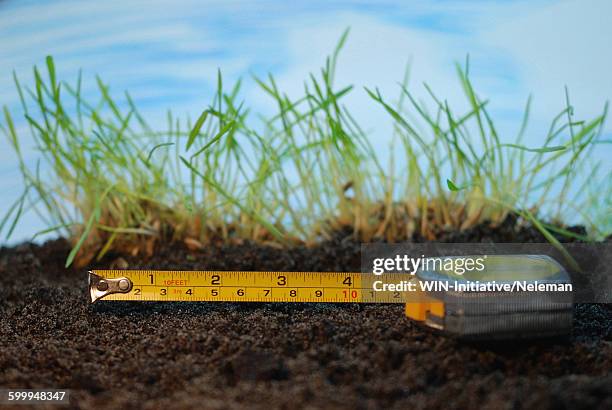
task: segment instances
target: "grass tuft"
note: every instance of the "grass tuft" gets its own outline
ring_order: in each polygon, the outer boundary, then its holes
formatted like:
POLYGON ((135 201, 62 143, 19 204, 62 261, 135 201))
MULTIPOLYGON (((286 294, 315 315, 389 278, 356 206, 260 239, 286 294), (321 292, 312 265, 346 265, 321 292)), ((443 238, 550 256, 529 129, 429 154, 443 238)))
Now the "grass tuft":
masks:
POLYGON ((49 225, 44 233, 56 231, 72 240, 74 247, 65 264, 83 266, 109 252, 150 255, 159 241, 182 241, 192 249, 214 241, 252 240, 273 245, 313 244, 333 236, 336 231, 349 228, 358 240, 409 240, 417 235, 434 241, 442 232, 467 229, 481 223, 500 224, 510 212, 520 215, 555 243, 557 235, 575 236, 562 222, 578 211, 592 239, 610 234, 610 174, 597 178, 599 166, 590 164, 590 153, 599 142, 607 111, 590 121, 575 121, 568 96, 566 109, 555 117, 541 147, 528 147, 524 143, 531 102, 527 102, 523 122, 514 141, 502 140, 487 109, 487 102, 478 96, 469 77, 468 63, 456 71, 470 109, 459 115, 425 85, 431 101, 419 103, 405 81, 399 86, 400 98, 394 104, 377 89, 365 89, 375 106, 387 113, 396 130, 386 159, 341 101, 354 87, 337 88, 333 82, 338 55, 346 39, 346 32, 318 75, 312 75, 305 81, 303 95, 293 99, 279 89, 274 77, 254 79, 263 92, 275 101, 277 112, 254 127, 249 111, 239 100, 241 82, 225 91, 220 71, 212 100, 193 124, 168 113, 166 131, 153 131, 129 97, 115 101, 108 86, 98 77, 99 100, 86 102, 81 93, 81 75, 73 85, 57 80, 53 58, 46 58, 46 74, 35 68, 33 88, 24 87, 14 75, 22 105, 24 121, 41 156, 35 167, 29 166, 22 153, 21 139, 9 110, 5 107, 2 129, 17 156, 26 189, 0 222, 0 230, 10 236, 25 211, 37 212, 49 225), (586 186, 577 182, 587 171, 586 186))

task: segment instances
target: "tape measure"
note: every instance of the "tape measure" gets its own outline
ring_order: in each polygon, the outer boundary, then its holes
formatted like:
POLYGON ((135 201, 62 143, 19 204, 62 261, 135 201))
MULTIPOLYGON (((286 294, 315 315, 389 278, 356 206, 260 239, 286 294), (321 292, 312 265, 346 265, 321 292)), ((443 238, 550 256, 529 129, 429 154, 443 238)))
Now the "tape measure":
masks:
MULTIPOLYGON (((324 272, 174 271, 150 270, 94 270, 89 272, 89 288, 91 303, 103 299, 107 301, 210 302, 247 302, 404 303, 406 316, 428 327, 456 336, 465 338, 488 339, 547 336, 566 334, 571 331, 572 300, 553 298, 550 293, 455 291, 430 284, 467 281, 471 277, 459 276, 447 271, 419 271, 414 275, 402 273, 384 273, 380 275, 369 273, 324 272), (417 286, 429 282, 429 286, 417 286)), ((555 260, 543 255, 488 256, 488 269, 478 273, 478 281, 507 280, 518 278, 525 282, 548 282, 558 284, 570 284, 569 275, 555 260)))
POLYGON ((399 284, 416 278, 405 274, 393 274, 375 275, 364 273, 314 272, 275 272, 223 271, 170 271, 148 270, 129 271, 123 270, 96 270, 90 272, 90 293, 92 302, 102 298, 106 300, 207 302, 298 302, 369 303, 407 303, 407 293, 394 290, 374 291, 374 282, 399 284))

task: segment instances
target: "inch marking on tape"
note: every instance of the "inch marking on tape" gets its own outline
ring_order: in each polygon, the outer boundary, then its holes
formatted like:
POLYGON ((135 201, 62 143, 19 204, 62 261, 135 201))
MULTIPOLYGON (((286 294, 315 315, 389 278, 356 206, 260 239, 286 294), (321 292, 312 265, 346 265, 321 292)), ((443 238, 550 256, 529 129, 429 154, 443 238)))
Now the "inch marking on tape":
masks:
POLYGON ((412 275, 389 273, 381 275, 353 272, 280 272, 274 271, 260 272, 238 271, 171 271, 149 270, 94 270, 89 273, 90 294, 92 303, 100 299, 119 301, 197 301, 212 302, 216 301, 241 302, 293 302, 406 303, 406 292, 384 290, 374 291, 374 282, 387 283, 399 283, 416 279, 412 275))

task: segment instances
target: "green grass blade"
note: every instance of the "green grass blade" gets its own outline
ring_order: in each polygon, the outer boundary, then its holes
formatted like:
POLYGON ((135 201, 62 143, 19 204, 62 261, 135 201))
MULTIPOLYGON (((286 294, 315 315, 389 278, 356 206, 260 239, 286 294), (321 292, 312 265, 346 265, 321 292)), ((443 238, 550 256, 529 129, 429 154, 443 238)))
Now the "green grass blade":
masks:
POLYGON ((223 136, 229 132, 236 126, 236 122, 232 121, 224 126, 213 138, 195 153, 191 155, 192 160, 195 156, 196 157, 210 148, 214 144, 220 140, 223 136))
POLYGON ((37 232, 31 237, 30 241, 34 242, 33 241, 40 236, 44 235, 61 230, 62 229, 71 227, 77 225, 74 223, 66 223, 64 224, 59 224, 37 232))
POLYGON ((200 115, 194 126, 190 132, 186 146, 186 151, 188 151, 195 141, 196 138, 199 134, 209 114, 209 110, 207 109, 200 115))
POLYGON ((243 206, 237 199, 227 192, 218 184, 200 172, 188 161, 183 157, 181 157, 183 164, 190 169, 193 173, 201 178, 228 201, 237 207, 243 212, 251 217, 263 226, 278 240, 284 240, 284 235, 279 230, 259 215, 243 206))
POLYGON ((156 145, 150 150, 148 156, 147 154, 146 163, 150 165, 151 159, 155 151, 160 148, 169 146, 173 146, 175 144, 172 142, 168 142, 166 143, 161 143, 156 145))
POLYGON ((513 148, 529 152, 540 153, 547 153, 566 150, 568 148, 565 146, 553 146, 537 148, 530 148, 522 145, 509 143, 505 143, 498 146, 503 147, 513 148))
POLYGON ((113 187, 114 186, 109 186, 104 192, 98 199, 96 202, 94 209, 85 226, 85 228, 76 244, 72 249, 69 254, 66 261, 65 266, 67 268, 72 264, 76 256, 83 245, 85 241, 89 235, 95 223, 99 220, 101 213, 101 205, 104 200, 113 187))

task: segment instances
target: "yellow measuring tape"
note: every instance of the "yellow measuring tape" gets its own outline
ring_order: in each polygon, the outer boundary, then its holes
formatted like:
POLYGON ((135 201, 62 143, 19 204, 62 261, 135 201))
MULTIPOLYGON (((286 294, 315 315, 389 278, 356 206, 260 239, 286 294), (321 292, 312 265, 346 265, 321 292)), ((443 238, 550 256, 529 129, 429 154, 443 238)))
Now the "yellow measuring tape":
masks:
MULTIPOLYGON (((371 273, 346 272, 211 271, 111 270, 94 270, 89 273, 89 290, 92 303, 101 299, 111 301, 209 302, 324 302, 341 303, 404 303, 406 316, 430 327, 457 336, 471 338, 506 338, 562 335, 571 332, 572 312, 572 298, 560 301, 551 298, 547 293, 530 295, 523 292, 498 292, 428 291, 416 284, 439 282, 458 279, 446 271, 419 271, 415 276, 404 273, 386 273, 375 275, 371 273)), ((506 280, 516 278, 533 283, 543 280, 553 280, 560 285, 570 285, 570 279, 566 271, 555 260, 543 255, 511 255, 507 256, 490 256, 489 270, 477 276, 478 280, 506 280)))
POLYGON ((389 274, 377 275, 358 273, 320 272, 285 272, 213 271, 105 270, 90 271, 90 290, 92 302, 98 299, 124 301, 175 301, 212 302, 216 301, 241 302, 299 302, 406 303, 406 293, 394 290, 374 291, 374 282, 379 281, 379 288, 385 284, 399 284, 414 277, 403 274, 389 274))

